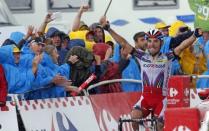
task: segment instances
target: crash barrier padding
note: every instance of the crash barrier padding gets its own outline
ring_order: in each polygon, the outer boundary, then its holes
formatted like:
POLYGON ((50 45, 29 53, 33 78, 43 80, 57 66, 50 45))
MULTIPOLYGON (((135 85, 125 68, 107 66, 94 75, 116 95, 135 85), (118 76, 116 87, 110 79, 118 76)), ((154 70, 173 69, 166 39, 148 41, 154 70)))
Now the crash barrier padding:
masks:
POLYGON ((209 111, 209 99, 202 101, 201 104, 200 104, 197 106, 195 107, 199 109, 198 110, 200 111, 200 121, 204 121, 206 112, 209 111))
POLYGON ((189 107, 190 105, 190 77, 188 76, 174 76, 170 77, 170 78, 168 82, 168 95, 167 97, 168 103, 167 107, 169 108, 170 107, 189 107))
POLYGON ((164 131, 198 131, 200 127, 200 123, 199 118, 200 120, 199 110, 196 108, 187 108, 181 107, 183 108, 168 108, 165 112, 165 118, 164 131))
MULTIPOLYGON (((137 92, 133 93, 111 93, 107 94, 95 95, 90 96, 91 101, 92 103, 93 109, 95 113, 98 123, 100 126, 101 131, 109 131, 118 130, 118 122, 119 118, 130 118, 130 113, 132 109, 134 104, 137 102, 140 97, 141 93, 137 92)), ((132 131, 131 123, 126 123, 123 125, 123 129, 126 131, 132 131)), ((145 130, 144 128, 142 131, 145 130)))

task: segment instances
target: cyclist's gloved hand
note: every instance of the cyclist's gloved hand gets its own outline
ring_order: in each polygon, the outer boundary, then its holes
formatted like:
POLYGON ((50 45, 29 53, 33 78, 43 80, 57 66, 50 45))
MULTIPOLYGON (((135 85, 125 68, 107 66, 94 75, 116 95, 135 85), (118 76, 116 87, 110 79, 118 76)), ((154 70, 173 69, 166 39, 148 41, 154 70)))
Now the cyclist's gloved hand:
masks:
POLYGON ((202 32, 200 28, 196 28, 194 32, 194 36, 197 37, 197 38, 202 36, 202 32))

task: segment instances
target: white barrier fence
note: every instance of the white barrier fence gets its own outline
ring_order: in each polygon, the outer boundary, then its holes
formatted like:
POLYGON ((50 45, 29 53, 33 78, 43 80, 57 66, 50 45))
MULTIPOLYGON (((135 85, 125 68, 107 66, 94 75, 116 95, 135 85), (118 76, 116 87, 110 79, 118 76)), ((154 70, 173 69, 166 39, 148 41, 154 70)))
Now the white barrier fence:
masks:
POLYGON ((93 131, 99 131, 99 126, 98 126, 90 100, 88 97, 65 97, 67 98, 51 99, 45 100, 25 101, 19 102, 18 105, 25 127, 27 131, 43 131, 41 130, 48 131, 83 131, 87 129, 93 131))
POLYGON ((5 107, 3 108, 5 109, 0 108, 1 110, 5 110, 4 111, 0 111, 0 131, 18 131, 17 115, 16 112, 15 103, 13 102, 7 102, 7 106, 5 107))

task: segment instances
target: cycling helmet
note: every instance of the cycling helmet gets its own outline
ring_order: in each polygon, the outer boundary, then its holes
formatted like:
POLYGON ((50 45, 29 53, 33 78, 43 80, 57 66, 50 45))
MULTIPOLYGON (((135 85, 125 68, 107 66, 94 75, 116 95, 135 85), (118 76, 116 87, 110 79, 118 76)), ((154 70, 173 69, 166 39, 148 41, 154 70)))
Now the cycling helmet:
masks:
POLYGON ((146 39, 151 38, 156 38, 160 40, 163 40, 163 36, 164 37, 162 33, 159 31, 155 29, 154 29, 152 30, 151 30, 146 33, 145 32, 145 37, 146 39))

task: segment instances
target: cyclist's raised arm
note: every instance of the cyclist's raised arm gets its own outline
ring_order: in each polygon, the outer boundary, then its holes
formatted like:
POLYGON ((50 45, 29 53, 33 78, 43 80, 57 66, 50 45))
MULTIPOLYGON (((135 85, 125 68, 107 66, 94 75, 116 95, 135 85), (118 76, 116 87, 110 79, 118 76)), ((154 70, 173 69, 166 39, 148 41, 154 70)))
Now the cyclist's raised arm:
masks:
POLYGON ((194 32, 190 31, 184 34, 182 34, 176 37, 172 38, 171 39, 169 48, 172 49, 176 48, 177 46, 181 44, 184 40, 188 39, 188 38, 194 34, 192 33, 194 32))
POLYGON ((195 29, 194 34, 187 39, 182 42, 181 43, 181 44, 174 49, 175 56, 176 55, 180 55, 181 52, 188 47, 193 44, 193 42, 197 39, 195 38, 202 36, 199 34, 203 34, 201 32, 201 30, 197 29, 195 29))
POLYGON ((100 19, 100 23, 106 31, 110 32, 109 33, 114 39, 117 43, 121 45, 121 47, 128 51, 130 54, 132 52, 133 48, 123 37, 118 34, 112 29, 111 30, 110 25, 108 21, 107 21, 105 16, 104 16, 100 19))

